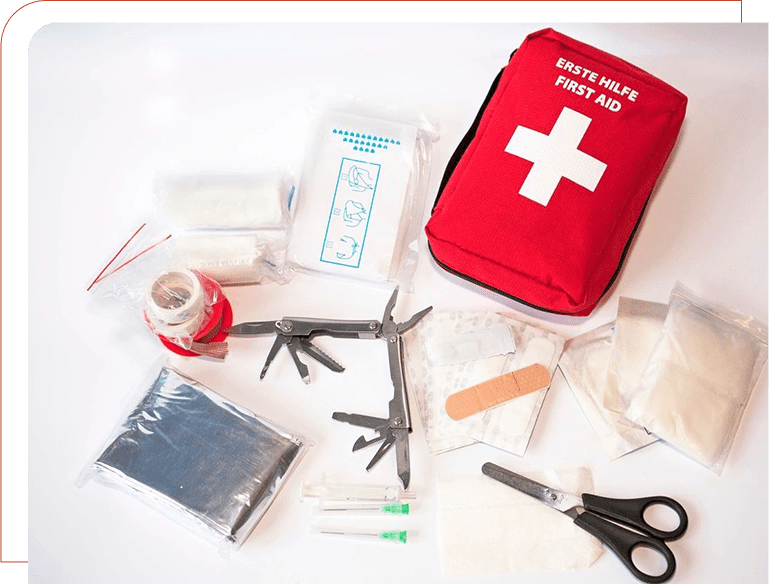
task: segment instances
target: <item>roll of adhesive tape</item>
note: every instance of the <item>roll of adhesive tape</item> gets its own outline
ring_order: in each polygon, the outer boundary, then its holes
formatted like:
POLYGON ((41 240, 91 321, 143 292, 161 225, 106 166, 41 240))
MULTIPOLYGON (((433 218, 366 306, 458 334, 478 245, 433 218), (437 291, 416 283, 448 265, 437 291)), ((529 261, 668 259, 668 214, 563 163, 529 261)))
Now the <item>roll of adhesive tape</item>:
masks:
POLYGON ((167 337, 192 336, 198 331, 205 317, 205 295, 200 280, 194 272, 186 269, 181 269, 162 273, 149 284, 146 293, 146 314, 157 332, 167 337))

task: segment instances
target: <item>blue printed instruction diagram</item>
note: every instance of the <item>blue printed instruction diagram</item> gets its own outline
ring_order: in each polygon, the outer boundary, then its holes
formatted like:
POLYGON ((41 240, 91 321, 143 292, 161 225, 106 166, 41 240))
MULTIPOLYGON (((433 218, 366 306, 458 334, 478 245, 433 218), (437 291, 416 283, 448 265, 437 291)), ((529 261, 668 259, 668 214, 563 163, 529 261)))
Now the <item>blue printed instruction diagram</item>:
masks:
POLYGON ((366 238, 381 168, 380 164, 346 158, 342 159, 330 212, 320 261, 359 269, 366 238))

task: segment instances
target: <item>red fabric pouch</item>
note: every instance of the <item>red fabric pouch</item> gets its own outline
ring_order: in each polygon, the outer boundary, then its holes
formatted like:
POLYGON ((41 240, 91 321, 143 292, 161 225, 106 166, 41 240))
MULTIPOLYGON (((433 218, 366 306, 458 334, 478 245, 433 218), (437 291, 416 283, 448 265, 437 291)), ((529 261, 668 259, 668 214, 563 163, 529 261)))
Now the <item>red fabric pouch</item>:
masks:
POLYGON ((616 278, 654 186, 674 146, 685 115, 687 97, 669 85, 625 61, 548 29, 530 34, 497 77, 473 125, 450 160, 426 230, 432 255, 444 269, 469 281, 543 311, 578 316, 589 315, 616 278))

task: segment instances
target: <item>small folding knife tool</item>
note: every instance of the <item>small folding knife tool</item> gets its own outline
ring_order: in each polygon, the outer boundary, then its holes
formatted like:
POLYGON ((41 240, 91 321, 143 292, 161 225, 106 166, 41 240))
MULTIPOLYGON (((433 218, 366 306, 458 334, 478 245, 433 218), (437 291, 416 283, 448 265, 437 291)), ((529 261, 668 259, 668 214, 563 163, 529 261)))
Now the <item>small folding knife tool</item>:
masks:
POLYGON ((387 304, 381 321, 369 320, 329 320, 287 317, 277 321, 248 322, 235 325, 228 330, 230 336, 249 337, 275 333, 276 339, 270 350, 259 378, 264 378, 269 367, 282 346, 286 346, 303 381, 307 384, 311 382, 308 366, 299 359, 300 351, 335 372, 341 372, 345 369, 311 342, 313 338, 319 336, 355 339, 383 339, 387 342, 390 373, 394 388, 394 397, 389 403, 389 418, 383 418, 338 412, 333 413, 333 419, 374 430, 378 435, 370 441, 361 435, 351 449, 355 451, 378 442, 382 443, 365 470, 370 470, 395 443, 397 474, 406 490, 410 481, 410 470, 408 436, 412 429, 404 372, 402 334, 415 326, 433 307, 428 307, 418 312, 405 322, 396 324, 391 314, 398 296, 397 286, 387 304))

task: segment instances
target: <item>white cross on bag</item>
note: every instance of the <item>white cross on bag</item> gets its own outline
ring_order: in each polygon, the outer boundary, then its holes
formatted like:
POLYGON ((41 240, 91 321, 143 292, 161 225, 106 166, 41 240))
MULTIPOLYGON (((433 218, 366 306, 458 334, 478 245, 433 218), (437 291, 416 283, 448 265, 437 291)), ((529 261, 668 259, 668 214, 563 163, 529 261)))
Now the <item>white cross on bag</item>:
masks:
POLYGON ((606 164, 579 150, 578 147, 592 119, 571 109, 564 107, 549 135, 544 134, 522 126, 517 127, 504 151, 534 163, 521 188, 519 194, 544 206, 547 206, 562 176, 593 192, 597 186, 606 168, 606 164))

